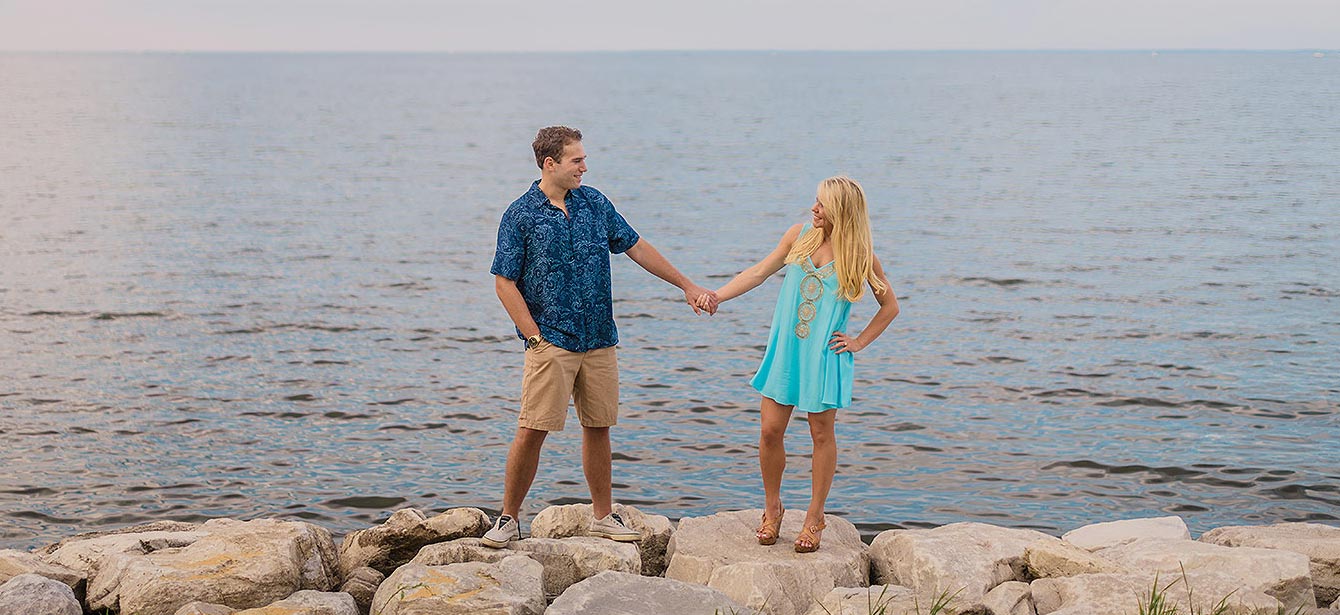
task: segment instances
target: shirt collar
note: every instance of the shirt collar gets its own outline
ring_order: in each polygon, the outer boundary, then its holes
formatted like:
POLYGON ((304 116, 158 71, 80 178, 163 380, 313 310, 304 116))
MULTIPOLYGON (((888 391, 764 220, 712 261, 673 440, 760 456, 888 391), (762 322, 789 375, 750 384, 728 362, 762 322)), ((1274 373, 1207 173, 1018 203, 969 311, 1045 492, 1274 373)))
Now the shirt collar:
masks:
MULTIPOLYGON (((528 199, 533 205, 543 205, 548 204, 548 197, 539 187, 540 180, 534 180, 529 190, 525 193, 524 197, 528 199)), ((568 196, 573 197, 570 201, 571 204, 579 201, 580 189, 568 192, 568 196)))
POLYGON ((533 204, 541 204, 547 201, 547 197, 539 186, 540 180, 535 180, 532 184, 529 190, 525 193, 524 197, 533 204))

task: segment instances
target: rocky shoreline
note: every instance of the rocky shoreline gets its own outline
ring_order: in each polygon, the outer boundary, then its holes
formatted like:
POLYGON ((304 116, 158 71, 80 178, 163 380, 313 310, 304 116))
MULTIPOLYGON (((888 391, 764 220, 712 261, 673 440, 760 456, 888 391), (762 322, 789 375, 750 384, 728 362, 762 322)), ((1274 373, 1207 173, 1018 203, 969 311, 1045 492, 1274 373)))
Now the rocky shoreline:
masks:
POLYGON ((803 511, 788 512, 777 546, 757 546, 752 534, 762 511, 735 511, 671 522, 628 506, 615 506, 643 537, 637 543, 620 543, 584 535, 591 516, 589 504, 548 507, 531 521, 530 536, 498 551, 481 545, 490 520, 479 508, 457 508, 429 517, 414 509, 399 509, 385 523, 348 534, 338 546, 327 529, 302 521, 216 519, 200 524, 162 522, 76 536, 35 551, 0 550, 0 615, 387 615, 492 613, 512 615, 718 614, 817 615, 919 614, 948 613, 980 615, 1136 615, 1153 595, 1178 606, 1181 614, 1264 615, 1340 615, 1340 527, 1302 523, 1216 528, 1194 540, 1179 517, 1113 521, 1081 527, 1058 537, 1035 531, 961 522, 932 529, 885 530, 867 546, 851 522, 829 515, 819 552, 796 555, 789 545, 800 529, 803 511))

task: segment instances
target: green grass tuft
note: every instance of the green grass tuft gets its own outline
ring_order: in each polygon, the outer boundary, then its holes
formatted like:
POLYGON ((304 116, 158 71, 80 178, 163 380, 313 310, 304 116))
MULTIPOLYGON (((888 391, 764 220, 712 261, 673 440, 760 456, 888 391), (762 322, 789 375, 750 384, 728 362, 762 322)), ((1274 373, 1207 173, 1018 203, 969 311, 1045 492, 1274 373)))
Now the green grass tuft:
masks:
MULTIPOLYGON (((913 595, 915 613, 897 614, 889 612, 890 604, 893 600, 891 596, 886 598, 889 586, 885 585, 878 596, 872 596, 867 588, 867 615, 956 615, 957 611, 952 610, 952 603, 964 588, 955 591, 951 594, 946 590, 942 591, 933 598, 928 611, 923 613, 917 594, 913 595)), ((819 606, 827 615, 835 615, 822 601, 815 599, 819 606)))
MULTIPOLYGON (((1160 588, 1157 573, 1148 595, 1138 597, 1137 615, 1224 615, 1229 612, 1229 599, 1237 590, 1232 591, 1217 602, 1207 611, 1203 609, 1196 609, 1194 601, 1194 590, 1187 577, 1184 565, 1181 569, 1181 581, 1186 589, 1186 610, 1184 614, 1181 606, 1169 598, 1169 589, 1178 582, 1176 580, 1160 588)), ((1282 606, 1277 608, 1277 615, 1302 615, 1308 611, 1302 606, 1289 611, 1282 606)))

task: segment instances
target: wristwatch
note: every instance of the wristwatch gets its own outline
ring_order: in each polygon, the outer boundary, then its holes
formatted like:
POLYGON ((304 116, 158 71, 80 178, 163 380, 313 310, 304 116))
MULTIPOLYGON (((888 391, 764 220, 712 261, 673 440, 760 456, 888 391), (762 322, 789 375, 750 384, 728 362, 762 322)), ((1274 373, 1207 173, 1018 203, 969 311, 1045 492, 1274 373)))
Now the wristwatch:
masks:
POLYGON ((544 341, 540 333, 532 336, 527 337, 525 341, 526 343, 526 349, 528 350, 536 348, 540 343, 544 341))

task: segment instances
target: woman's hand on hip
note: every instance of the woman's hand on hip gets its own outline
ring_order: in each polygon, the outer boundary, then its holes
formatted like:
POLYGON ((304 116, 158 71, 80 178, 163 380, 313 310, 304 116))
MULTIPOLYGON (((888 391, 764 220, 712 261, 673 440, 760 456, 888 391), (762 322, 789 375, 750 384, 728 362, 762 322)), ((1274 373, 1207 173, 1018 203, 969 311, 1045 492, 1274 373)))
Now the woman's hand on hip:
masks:
POLYGON ((829 349, 838 354, 849 352, 854 353, 861 350, 866 346, 858 338, 849 336, 841 331, 834 332, 830 338, 829 349))

